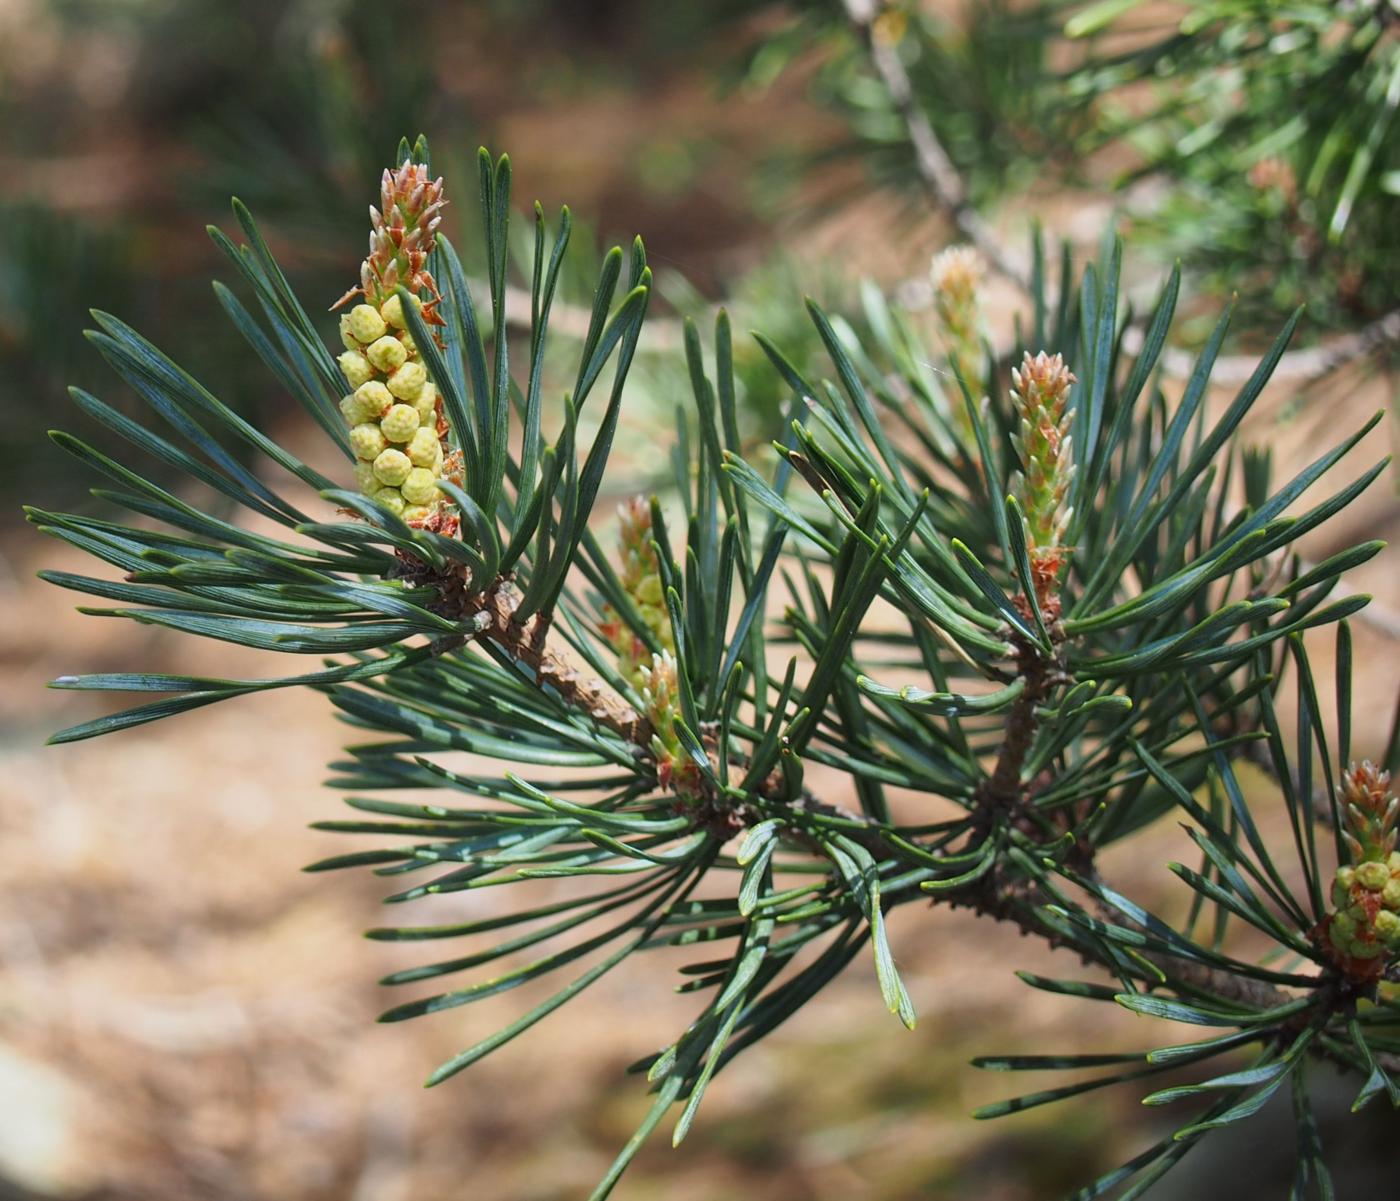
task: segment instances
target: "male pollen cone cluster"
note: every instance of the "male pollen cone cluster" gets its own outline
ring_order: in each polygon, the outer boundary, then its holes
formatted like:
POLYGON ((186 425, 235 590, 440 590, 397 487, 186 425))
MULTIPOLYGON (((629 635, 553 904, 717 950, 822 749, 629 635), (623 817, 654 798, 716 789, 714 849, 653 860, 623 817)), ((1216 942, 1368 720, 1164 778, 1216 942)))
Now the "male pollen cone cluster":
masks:
POLYGON ((461 484, 461 456, 451 451, 440 397, 420 360, 397 289, 404 286, 426 325, 445 324, 436 309, 442 297, 425 264, 434 246, 444 200, 442 179, 430 180, 425 166, 406 161, 396 171, 384 170, 381 183, 381 208, 371 207, 370 251, 361 268, 360 283, 345 294, 333 308, 362 299, 340 317, 340 336, 345 349, 337 360, 352 391, 339 402, 350 428, 349 441, 356 458, 356 483, 361 491, 410 525, 452 535, 459 524, 448 497, 437 486, 443 477, 461 484))
POLYGON ((1343 843, 1352 861, 1338 868, 1332 887, 1333 912, 1324 919, 1318 930, 1320 944, 1342 973, 1358 985, 1379 979, 1400 954, 1400 854, 1396 848, 1400 800, 1390 789, 1390 774, 1365 761, 1359 766, 1354 764, 1342 773, 1343 843))

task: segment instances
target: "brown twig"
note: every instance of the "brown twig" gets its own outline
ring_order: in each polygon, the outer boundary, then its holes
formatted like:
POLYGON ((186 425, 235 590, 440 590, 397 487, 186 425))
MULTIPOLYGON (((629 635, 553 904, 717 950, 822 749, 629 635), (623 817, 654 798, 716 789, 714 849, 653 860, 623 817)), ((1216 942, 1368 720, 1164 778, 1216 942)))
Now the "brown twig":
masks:
POLYGON ((465 568, 457 564, 438 570, 406 555, 400 558, 399 576, 412 584, 437 588, 439 599, 431 608, 461 624, 464 633, 444 640, 443 650, 452 649, 468 639, 493 642, 528 670, 536 684, 553 689, 564 702, 644 751, 650 747, 652 724, 613 693, 602 680, 585 678, 572 664, 548 647, 549 617, 536 614, 527 624, 515 620, 521 598, 510 577, 502 575, 483 591, 473 591, 465 568))
MULTIPOLYGON (((1014 702, 1008 714, 1005 735, 991 773, 981 790, 980 799, 1004 813, 1017 813, 1025 803, 1025 790, 1021 777, 1025 760, 1038 726, 1035 710, 1053 686, 1063 681, 1063 673, 1058 658, 1049 657, 1016 635, 1009 640, 1017 649, 1017 677, 1025 682, 1024 689, 1014 702)), ((1063 640, 1063 630, 1055 621, 1050 623, 1049 629, 1056 651, 1063 640)))
POLYGON ((652 731, 650 722, 619 698, 599 679, 586 679, 566 660, 547 646, 548 618, 539 614, 532 618, 529 627, 516 621, 515 612, 521 598, 511 582, 501 577, 481 597, 478 611, 488 615, 490 622, 474 636, 478 639, 493 641, 531 671, 537 683, 549 686, 568 704, 585 712, 591 719, 644 750, 649 747, 652 731))

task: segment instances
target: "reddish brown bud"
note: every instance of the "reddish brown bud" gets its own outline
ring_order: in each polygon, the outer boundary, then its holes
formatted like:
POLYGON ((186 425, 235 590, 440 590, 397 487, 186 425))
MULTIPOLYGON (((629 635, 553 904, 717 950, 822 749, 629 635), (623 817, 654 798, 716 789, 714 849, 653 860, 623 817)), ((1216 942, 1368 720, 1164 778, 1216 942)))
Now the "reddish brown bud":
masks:
POLYGON ((446 203, 441 179, 429 180, 425 166, 406 161, 395 171, 385 170, 381 178, 381 205, 370 207, 371 230, 369 252, 360 272, 360 283, 337 302, 336 308, 359 295, 377 309, 392 297, 400 283, 425 300, 421 313, 424 321, 432 326, 446 324, 436 310, 442 296, 425 263, 433 249, 442 206, 446 203))
POLYGON ((1346 835, 1355 860, 1382 859, 1397 848, 1397 819, 1400 815, 1400 801, 1390 789, 1391 776, 1367 760, 1358 765, 1353 763, 1342 774, 1341 800, 1346 835))

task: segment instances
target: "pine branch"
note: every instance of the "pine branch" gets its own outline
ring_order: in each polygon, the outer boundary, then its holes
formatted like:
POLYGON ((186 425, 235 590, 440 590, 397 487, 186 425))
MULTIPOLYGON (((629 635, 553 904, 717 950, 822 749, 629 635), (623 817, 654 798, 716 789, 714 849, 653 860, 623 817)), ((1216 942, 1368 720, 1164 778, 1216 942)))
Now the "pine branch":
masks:
POLYGON ((262 300, 276 343, 231 296, 220 299, 293 396, 358 458, 354 493, 278 448, 127 326, 98 314, 103 354, 213 468, 84 393, 74 395, 90 416, 300 539, 269 538, 197 509, 68 434, 58 444, 134 492, 103 493, 168 530, 34 511, 40 526, 119 569, 119 581, 53 572, 54 582, 130 607, 104 613, 267 650, 332 656, 324 670, 255 682, 126 672, 63 678, 59 686, 168 695, 56 736, 88 738, 268 687, 319 686, 355 726, 397 736, 351 747, 335 768, 354 808, 389 819, 324 823, 347 833, 413 835, 416 844, 330 857, 315 869, 379 864, 394 875, 437 864, 444 872, 393 899, 581 874, 620 877, 619 887, 451 926, 380 930, 385 938, 473 937, 507 924, 548 922, 483 950, 395 974, 386 984, 436 979, 575 930, 572 944, 503 974, 394 1006, 389 1021, 461 1006, 612 948, 566 986, 434 1072, 441 1081, 513 1039, 636 951, 737 939, 734 955, 687 967, 712 998, 678 1041, 643 1063, 660 1097, 595 1196, 604 1197, 648 1130, 679 1100, 681 1137, 713 1072, 808 1002, 866 945, 887 1007, 910 1027, 915 1010, 897 972, 883 914, 925 895, 1005 923, 1107 971, 1123 988, 1063 986, 1168 1019, 1236 1027, 1209 1055, 1253 1040, 1276 1076, 1309 1056, 1370 1071, 1360 1101, 1393 1087, 1393 1038, 1354 1003, 1400 972, 1400 882, 1389 777, 1368 764, 1344 770, 1341 805, 1301 631, 1338 621, 1338 758, 1350 759, 1351 599, 1324 604, 1343 571, 1374 556, 1380 543, 1361 543, 1299 578, 1285 549, 1374 481, 1383 464, 1294 519, 1280 516, 1372 428, 1352 434, 1282 486, 1230 441, 1289 343, 1291 321, 1226 414, 1208 418, 1202 403, 1217 334, 1177 411, 1147 385, 1167 336, 1180 275, 1165 286, 1144 351, 1119 371, 1119 255, 1091 271, 1053 340, 1080 349, 1082 386, 1059 354, 1026 355, 998 401, 965 396, 966 428, 952 429, 944 398, 879 297, 866 294, 875 353, 908 369, 903 388, 814 303, 808 309, 840 383, 814 387, 769 341, 762 346, 800 404, 776 471, 761 473, 742 458, 730 323, 716 319, 713 384, 696 329, 682 331, 699 432, 682 420, 673 466, 686 534, 676 540, 656 499, 623 506, 616 569, 588 534, 652 280, 639 242, 621 301, 622 250, 607 255, 591 315, 565 314, 559 328, 581 338, 579 372, 558 441, 546 448, 540 430, 544 338, 568 221, 548 262, 538 208, 529 356, 515 441, 506 276, 509 162, 480 155, 493 321, 489 351, 454 250, 443 243, 440 294, 424 263, 435 226, 402 149, 393 210, 341 333, 346 353, 331 360, 244 211, 237 210, 253 249, 227 246, 262 300), (1304 968, 1243 962, 1175 928, 1100 882, 1095 852, 1177 808, 1207 860, 1200 873, 1172 866, 1203 902, 1269 932, 1304 968), (1288 885, 1254 826, 1231 761, 1262 735, 1280 777, 1306 892, 1288 885), (354 521, 314 520, 225 454, 211 431, 248 441, 354 521), (1310 749, 1291 772, 1272 694, 1290 652, 1297 658, 1301 742, 1314 732, 1329 789, 1318 803, 1310 749), (915 827, 889 820, 886 788, 957 801, 960 817, 915 827), (771 677, 770 587, 782 556, 788 638, 808 656, 771 677), (580 464, 578 410, 614 354, 614 379, 598 430, 580 464), (898 449, 873 401, 904 417, 915 406, 961 448, 956 459, 915 424, 898 449), (860 811, 822 800, 803 785, 808 763, 845 772, 860 811), (1314 839, 1318 811, 1350 814, 1336 874, 1314 839), (454 790, 489 803, 471 808, 374 797, 406 786, 454 790), (510 762, 503 780, 437 762, 450 749, 510 762), (863 673, 886 666, 922 669, 933 688, 883 686, 863 673), (1220 462, 1242 464, 1247 510, 1231 516, 1220 462), (742 874, 736 892, 690 896, 712 869, 742 874), (878 599, 908 616, 908 631, 866 622, 878 599), (585 678, 552 636, 609 680, 585 678), (591 770, 538 779, 530 764, 591 770), (803 966, 792 958, 818 939, 827 947, 803 966), (352 368, 366 379, 337 405, 352 368), (395 283, 412 267, 418 294, 395 283), (817 496, 792 495, 799 475, 817 496), (754 505, 771 514, 760 538, 754 505))
MULTIPOLYGON (((548 623, 535 617, 526 628, 512 618, 520 595, 504 577, 478 597, 463 597, 457 617, 475 630, 473 637, 495 642, 513 658, 531 668, 536 684, 553 688, 567 703, 635 745, 639 758, 651 756, 651 725, 597 680, 587 682, 547 645, 548 623)), ((1038 724, 1034 711, 1058 679, 1056 664, 1027 646, 1022 649, 1020 671, 1028 685, 1007 718, 1006 733, 982 795, 982 804, 1004 812, 1018 808, 1026 800, 1020 773, 1038 724)), ((1040 921, 1035 910, 1052 901, 1033 879, 998 866, 985 878, 934 896, 933 903, 970 907, 983 916, 1009 925, 1055 949, 1067 946, 1066 939, 1040 921)), ((1279 1009, 1298 997, 1264 981, 1209 965, 1189 956, 1143 951, 1143 957, 1168 972, 1175 986, 1256 1011, 1279 1009)), ((861 812, 822 799, 805 788, 791 807, 794 815, 805 813, 835 819, 847 828, 847 835, 877 859, 897 862, 901 870, 918 871, 922 863, 885 837, 883 827, 861 812)), ((1146 932, 1143 928, 1096 898, 1094 909, 1101 922, 1146 932)), ((775 776, 765 783, 760 793, 770 810, 782 804, 783 782, 775 776)), ((1313 1008, 1350 1003, 1344 989, 1322 989, 1313 1008)), ((1079 860, 1080 873, 1097 885, 1103 883, 1094 865, 1092 848, 1084 848, 1079 860)), ((1111 970, 1112 964, 1080 943, 1072 948, 1088 963, 1111 970)), ((1385 1071, 1400 1074, 1400 1055, 1377 1052, 1373 1057, 1385 1071)), ((1349 1070, 1352 1063, 1319 1045, 1313 1054, 1349 1070)))

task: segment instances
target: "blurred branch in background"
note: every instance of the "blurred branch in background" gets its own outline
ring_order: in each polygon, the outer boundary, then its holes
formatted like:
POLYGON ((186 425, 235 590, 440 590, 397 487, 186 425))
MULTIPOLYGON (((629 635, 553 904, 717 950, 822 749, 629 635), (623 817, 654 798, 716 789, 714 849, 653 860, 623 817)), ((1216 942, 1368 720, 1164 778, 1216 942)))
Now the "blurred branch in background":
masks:
POLYGON ((948 213, 959 232, 977 247, 991 266, 1025 290, 1028 286, 1024 266, 1015 264, 973 204, 968 189, 925 113, 916 104, 912 83, 895 46, 903 34, 904 17, 889 10, 882 13, 879 0, 842 0, 847 15, 869 50, 871 60, 906 131, 918 173, 936 207, 948 213))
POLYGON ((1193 271, 1198 291, 1238 295, 1246 332, 1269 326, 1305 300, 1312 330, 1357 331, 1357 339, 1285 364, 1284 374, 1304 378, 1393 341, 1390 308, 1400 288, 1400 223, 1393 218, 1400 177, 1394 110, 1400 102, 1400 47, 1393 8, 1381 0, 1293 5, 1080 3, 1074 0, 1019 5, 980 0, 957 6, 876 0, 817 0, 802 6, 752 57, 750 71, 768 80, 815 40, 825 50, 812 92, 844 114, 875 179, 924 193, 1003 275, 1025 276, 985 214, 994 198, 1032 207, 1058 189, 1086 186, 1109 199, 1139 241, 1193 271))

